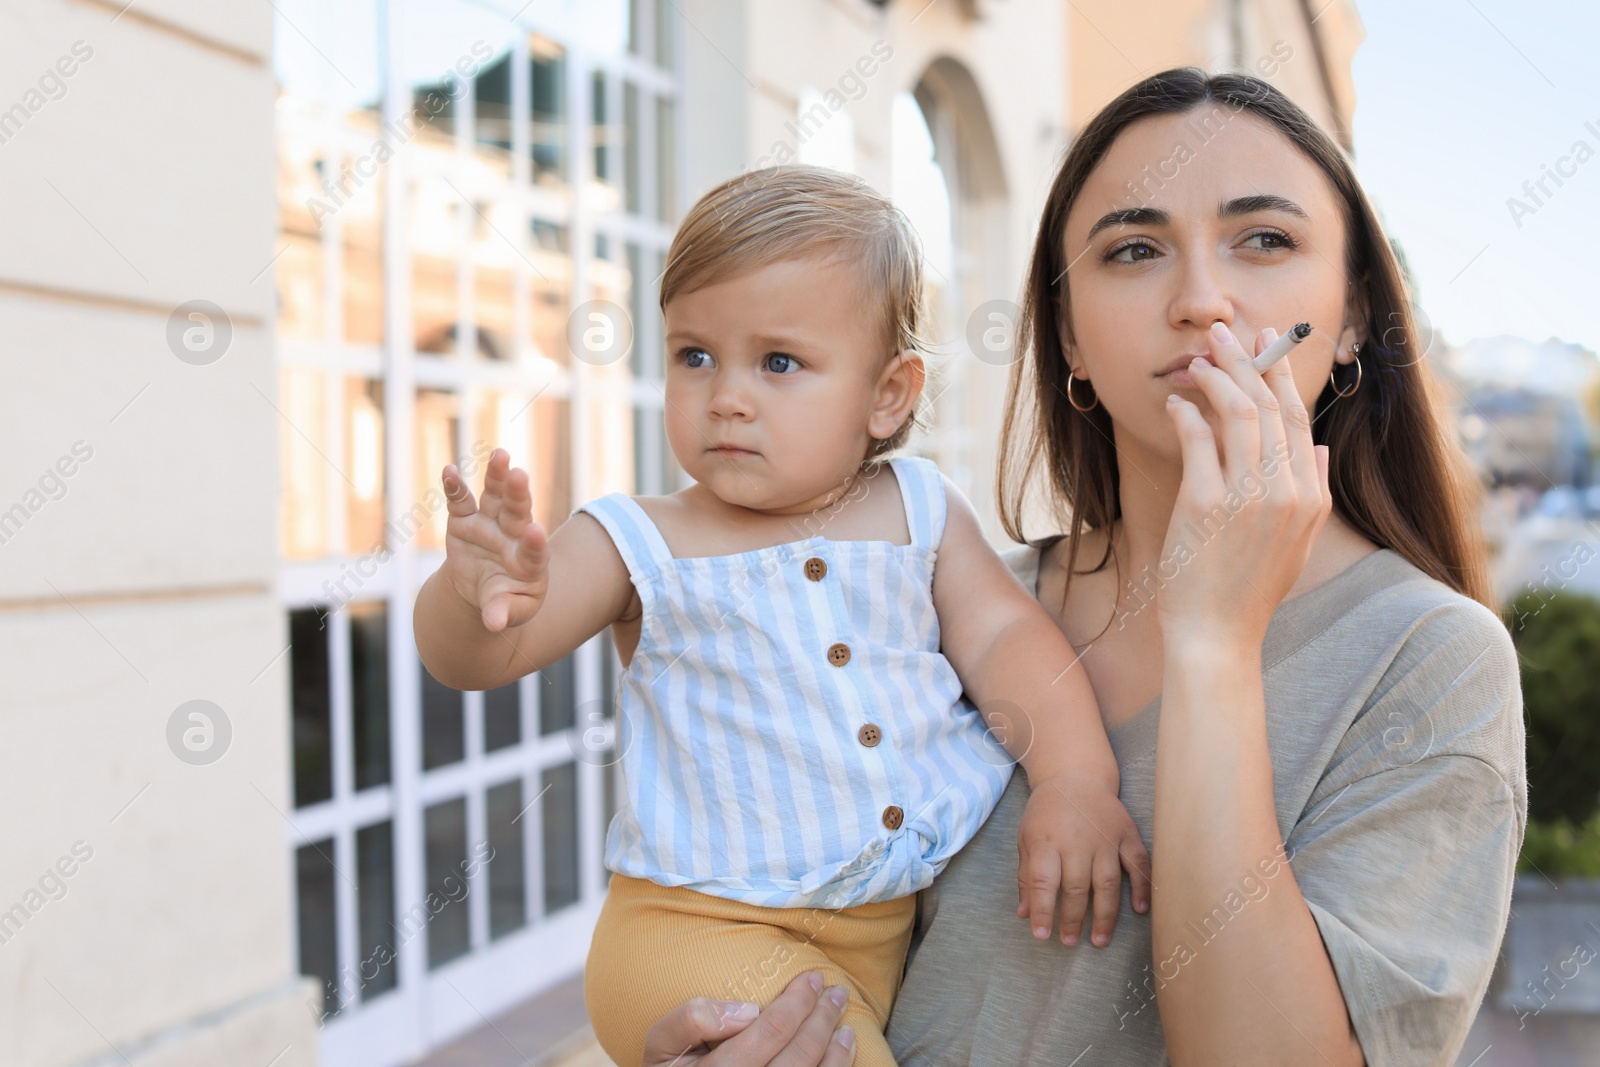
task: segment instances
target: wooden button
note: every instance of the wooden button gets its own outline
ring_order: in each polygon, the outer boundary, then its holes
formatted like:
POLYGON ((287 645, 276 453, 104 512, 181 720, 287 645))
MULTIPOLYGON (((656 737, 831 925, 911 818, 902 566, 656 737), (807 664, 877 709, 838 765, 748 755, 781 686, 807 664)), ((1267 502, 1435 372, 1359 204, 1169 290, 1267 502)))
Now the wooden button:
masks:
POLYGON ((804 572, 807 578, 813 581, 819 581, 826 575, 827 565, 825 561, 819 558, 813 557, 804 562, 804 572))
POLYGON ((882 739, 882 732, 876 724, 869 723, 858 729, 858 741, 865 747, 876 747, 882 739))
POLYGON ((904 817, 903 811, 899 806, 891 805, 884 809, 882 816, 883 825, 890 830, 896 830, 902 825, 904 817))
POLYGON ((851 652, 848 646, 842 643, 834 643, 827 651, 827 657, 830 663, 837 667, 843 667, 851 660, 851 652))

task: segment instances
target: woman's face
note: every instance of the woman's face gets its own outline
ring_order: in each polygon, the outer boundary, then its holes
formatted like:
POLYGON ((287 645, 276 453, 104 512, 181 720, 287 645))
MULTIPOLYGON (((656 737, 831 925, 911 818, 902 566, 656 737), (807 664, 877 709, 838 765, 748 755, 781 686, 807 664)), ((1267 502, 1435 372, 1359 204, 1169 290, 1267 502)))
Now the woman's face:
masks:
POLYGON ((1348 363, 1351 344, 1362 339, 1346 321, 1345 222, 1335 192, 1319 168, 1271 125, 1247 112, 1210 104, 1185 113, 1144 118, 1124 129, 1089 177, 1067 217, 1065 239, 1070 313, 1063 343, 1077 378, 1088 379, 1116 425, 1121 446, 1129 435, 1149 449, 1177 461, 1181 450, 1164 401, 1174 391, 1197 404, 1215 430, 1218 417, 1184 370, 1162 374, 1210 352, 1207 337, 1211 323, 1221 320, 1253 355, 1259 331, 1271 326, 1281 335, 1297 322, 1310 322, 1314 332, 1287 357, 1305 407, 1312 411, 1336 358, 1348 363))

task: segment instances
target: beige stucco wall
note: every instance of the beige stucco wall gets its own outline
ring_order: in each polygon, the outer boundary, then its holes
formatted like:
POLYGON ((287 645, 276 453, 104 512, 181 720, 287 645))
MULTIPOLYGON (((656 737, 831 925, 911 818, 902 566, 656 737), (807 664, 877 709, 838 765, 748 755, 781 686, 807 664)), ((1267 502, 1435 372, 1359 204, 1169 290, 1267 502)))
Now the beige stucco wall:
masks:
POLYGON ((0 144, 0 193, 9 210, 0 255, 0 508, 11 515, 0 554, 0 813, 0 938, 0 1063, 46 1066, 108 1062, 144 1067, 232 1063, 306 1067, 317 1060, 309 988, 291 976, 291 871, 280 810, 288 810, 287 675, 283 613, 275 597, 278 416, 272 342, 274 232, 271 6, 263 0, 145 0, 136 7, 85 0, 9 0, 0 7, 0 112, 19 104, 0 144), (193 298, 224 307, 234 332, 222 357, 204 367, 179 360, 167 344, 170 312, 193 298), (186 764, 167 745, 168 717, 193 698, 220 705, 233 728, 226 755, 208 766, 186 764))
POLYGON ((1350 147, 1350 126, 1355 104, 1350 62, 1364 35, 1353 0, 1167 0, 1154 18, 1150 6, 1113 0, 1072 0, 1067 21, 1072 130, 1080 129, 1100 107, 1139 79, 1173 66, 1196 65, 1209 69, 1233 68, 1237 49, 1240 68, 1272 81, 1350 147), (1288 61, 1272 62, 1287 53, 1288 61))

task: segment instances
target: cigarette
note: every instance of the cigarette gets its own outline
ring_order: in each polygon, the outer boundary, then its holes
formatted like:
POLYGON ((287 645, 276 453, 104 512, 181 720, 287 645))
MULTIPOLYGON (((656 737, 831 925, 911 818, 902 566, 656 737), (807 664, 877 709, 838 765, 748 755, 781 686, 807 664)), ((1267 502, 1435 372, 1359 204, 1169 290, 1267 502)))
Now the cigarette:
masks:
POLYGON ((1290 352, 1312 332, 1312 326, 1303 322, 1296 325, 1270 345, 1252 360, 1252 364, 1256 371, 1263 372, 1290 352))

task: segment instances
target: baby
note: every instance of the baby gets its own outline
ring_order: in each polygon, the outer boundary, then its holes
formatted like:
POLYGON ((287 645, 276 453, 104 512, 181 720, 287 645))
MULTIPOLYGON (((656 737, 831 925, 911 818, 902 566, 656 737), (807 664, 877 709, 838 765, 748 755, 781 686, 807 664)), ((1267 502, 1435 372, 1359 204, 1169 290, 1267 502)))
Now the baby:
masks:
POLYGON ((673 241, 660 291, 666 327, 665 416, 669 447, 694 485, 665 497, 606 496, 582 506, 549 538, 533 517, 527 475, 495 449, 478 505, 453 465, 442 473, 450 509, 446 561, 418 592, 414 621, 421 659, 438 680, 463 689, 491 689, 558 660, 609 625, 622 663, 618 745, 623 796, 604 843, 610 883, 584 972, 587 1009, 602 1046, 617 1064, 638 1065, 647 1028, 670 1009, 695 996, 769 1003, 796 974, 816 968, 847 990, 859 1064, 893 1065, 883 1034, 909 948, 916 898, 983 824, 1020 761, 1032 791, 1019 833, 1019 914, 1048 939, 1060 893, 1062 941, 1076 945, 1092 888, 1094 944, 1108 943, 1126 867, 1141 911, 1147 896, 1147 853, 1118 796, 1119 777, 1091 688, 1069 642, 983 539, 973 508, 927 459, 887 456, 907 440, 925 377, 915 344, 924 317, 919 247, 904 215, 857 178, 814 167, 785 167, 751 172, 713 189, 690 212, 673 241))

